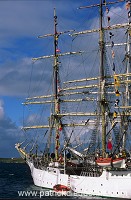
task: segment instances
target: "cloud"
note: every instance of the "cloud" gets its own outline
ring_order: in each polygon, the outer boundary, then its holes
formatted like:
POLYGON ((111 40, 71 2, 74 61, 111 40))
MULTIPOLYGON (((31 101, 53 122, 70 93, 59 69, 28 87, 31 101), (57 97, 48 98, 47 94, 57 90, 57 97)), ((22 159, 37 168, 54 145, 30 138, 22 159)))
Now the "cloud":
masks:
POLYGON ((23 36, 32 36, 40 34, 40 31, 42 34, 42 29, 46 34, 46 31, 52 31, 53 20, 53 11, 55 6, 56 8, 56 12, 60 17, 61 18, 65 18, 65 15, 68 20, 68 23, 70 19, 71 20, 70 16, 67 15, 67 10, 69 14, 70 10, 71 12, 70 7, 78 8, 77 7, 78 4, 79 6, 79 2, 75 2, 69 0, 65 2, 64 6, 62 6, 61 1, 56 0, 44 1, 6 1, 6 0, 1 2, 0 13, 0 18, 1 28, 0 37, 7 38, 11 38, 23 36))
POLYGON ((0 100, 0 118, 1 120, 4 116, 4 113, 3 100, 0 100))
MULTIPOLYGON (((52 39, 49 47, 47 39, 43 40, 45 41, 37 39, 37 36, 41 34, 52 33, 53 29, 53 10, 56 6, 57 12, 61 19, 58 24, 64 29, 69 22, 71 28, 72 20, 69 16, 65 19, 65 13, 70 12, 70 7, 78 7, 79 2, 76 3, 68 1, 66 2, 64 8, 59 1, 50 0, 52 1, 35 1, 2 1, 0 9, 0 21, 1 25, 0 38, 0 52, 1 56, 0 61, 0 94, 10 96, 25 96, 28 90, 27 88, 29 84, 32 65, 31 58, 35 56, 47 55, 54 52, 49 52, 46 47, 52 48, 52 39), (62 25, 60 21, 64 21, 62 25), (48 14, 46 13, 48 9, 48 14)), ((37 64, 38 68, 34 69, 35 75, 32 79, 32 86, 36 85, 36 81, 41 78, 39 74, 42 74, 42 62, 37 64)), ((50 63, 51 68, 44 69, 45 71, 45 76, 42 84, 46 87, 46 83, 49 81, 49 77, 48 73, 50 73, 52 67, 52 63, 50 63)), ((39 91, 43 88, 40 86, 39 91)))
POLYGON ((19 141, 20 136, 22 136, 19 129, 16 125, 10 118, 5 115, 4 106, 3 100, 0 100, 0 157, 12 157, 17 156, 18 158, 18 154, 14 146, 15 146, 15 143, 19 141))

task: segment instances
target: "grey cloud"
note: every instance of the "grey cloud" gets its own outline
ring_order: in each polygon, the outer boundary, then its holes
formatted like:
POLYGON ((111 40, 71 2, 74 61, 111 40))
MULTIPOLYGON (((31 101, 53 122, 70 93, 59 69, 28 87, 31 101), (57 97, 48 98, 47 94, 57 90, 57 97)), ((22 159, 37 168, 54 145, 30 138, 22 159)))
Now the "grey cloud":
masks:
POLYGON ((0 157, 12 157, 17 156, 17 157, 19 156, 17 152, 14 147, 16 142, 17 142, 20 137, 20 132, 19 128, 15 125, 16 124, 12 122, 11 119, 4 117, 6 118, 0 119, 0 157))

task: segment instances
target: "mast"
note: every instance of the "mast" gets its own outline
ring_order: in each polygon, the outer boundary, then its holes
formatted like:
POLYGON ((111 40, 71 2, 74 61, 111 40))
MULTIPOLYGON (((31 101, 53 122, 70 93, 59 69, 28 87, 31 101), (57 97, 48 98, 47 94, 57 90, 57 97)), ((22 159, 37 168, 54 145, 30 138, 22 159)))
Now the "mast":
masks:
POLYGON ((105 117, 105 98, 104 83, 105 81, 104 76, 105 78, 104 69, 104 40, 103 25, 102 20, 103 22, 103 5, 102 0, 100 0, 100 37, 99 41, 100 51, 100 70, 99 68, 100 72, 99 71, 100 75, 100 97, 99 97, 100 102, 101 116, 102 114, 101 120, 102 118, 102 156, 105 157, 106 147, 106 134, 105 117))
MULTIPOLYGON (((131 71, 131 30, 130 25, 127 31, 127 54, 126 52, 127 65, 126 74, 130 73, 131 71)), ((129 79, 130 81, 130 77, 127 76, 126 92, 126 99, 125 106, 130 106, 131 100, 130 101, 131 96, 130 91, 131 87, 129 82, 128 84, 129 79)), ((131 25, 131 0, 128 1, 129 5, 128 18, 128 24, 131 25)), ((126 130, 124 130, 123 137, 123 147, 121 148, 125 149, 126 143, 126 130)))
MULTIPOLYGON (((128 38, 127 39, 127 70, 126 72, 127 74, 131 72, 131 30, 130 25, 127 31, 128 38)), ((130 86, 127 82, 126 89, 127 98, 126 102, 126 106, 130 105, 130 96, 131 98, 130 93, 130 86)), ((131 0, 127 1, 129 2, 129 6, 128 17, 128 24, 131 25, 131 0)), ((127 80, 130 80, 130 77, 127 77, 127 80)))
POLYGON ((56 69, 58 69, 57 54, 56 50, 58 46, 58 40, 57 27, 57 23, 58 25, 57 20, 56 11, 54 7, 54 94, 56 101, 58 99, 57 88, 57 84, 58 70, 56 69))
MULTIPOLYGON (((99 83, 99 106, 100 116, 98 117, 101 117, 102 123, 101 129, 102 133, 102 156, 105 157, 106 151, 106 117, 105 115, 106 111, 106 107, 105 90, 105 74, 104 65, 105 65, 104 61, 105 51, 104 34, 104 30, 108 30, 108 27, 104 28, 103 25, 103 6, 110 4, 121 3, 119 2, 123 2, 126 0, 119 0, 114 2, 110 2, 106 3, 106 1, 100 0, 100 3, 98 4, 88 6, 80 7, 80 9, 86 8, 99 7, 100 11, 100 24, 99 29, 89 30, 88 30, 73 34, 74 35, 85 34, 95 32, 99 32, 99 38, 100 56, 100 61, 99 76, 100 74, 99 83)), ((111 28, 109 29, 120 28, 124 25, 119 24, 113 27, 109 27, 111 28)))
POLYGON ((54 67, 53 71, 54 91, 54 108, 55 124, 55 159, 58 160, 58 156, 59 142, 59 122, 58 115, 60 112, 60 106, 58 94, 58 81, 59 65, 57 53, 58 47, 58 40, 59 34, 57 32, 57 20, 56 11, 54 7, 54 67))

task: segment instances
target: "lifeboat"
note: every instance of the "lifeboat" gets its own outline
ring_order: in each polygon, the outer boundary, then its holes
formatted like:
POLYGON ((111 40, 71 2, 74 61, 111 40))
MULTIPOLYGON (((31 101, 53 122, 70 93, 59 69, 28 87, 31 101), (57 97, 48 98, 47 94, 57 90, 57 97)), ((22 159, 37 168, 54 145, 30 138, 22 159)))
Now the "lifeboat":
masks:
POLYGON ((98 158, 96 161, 97 165, 101 166, 102 167, 109 167, 113 166, 114 167, 121 167, 121 166, 123 162, 124 158, 114 158, 116 159, 110 158, 98 158))
POLYGON ((67 192, 65 191, 70 191, 70 188, 64 185, 58 184, 54 186, 53 189, 55 192, 59 192, 63 191, 67 192))

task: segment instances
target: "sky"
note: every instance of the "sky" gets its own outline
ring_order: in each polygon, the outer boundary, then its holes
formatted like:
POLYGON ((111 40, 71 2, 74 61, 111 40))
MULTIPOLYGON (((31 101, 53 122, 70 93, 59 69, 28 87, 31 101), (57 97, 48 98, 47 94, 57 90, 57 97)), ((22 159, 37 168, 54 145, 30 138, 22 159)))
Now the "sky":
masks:
MULTIPOLYGON (((19 155, 14 147, 16 142, 18 142, 21 136, 21 128, 23 117, 23 107, 22 103, 28 95, 29 88, 30 82, 30 76, 32 69, 32 58, 44 55, 48 55, 48 51, 46 47, 52 48, 52 39, 46 40, 36 38, 39 37, 37 36, 53 32, 53 11, 55 7, 58 18, 59 29, 62 31, 75 29, 76 31, 85 30, 89 28, 93 28, 93 23, 98 24, 98 18, 97 9, 94 9, 94 13, 90 12, 93 10, 81 9, 76 9, 79 7, 88 5, 99 2, 96 0, 27 0, 1 0, 0 3, 0 157, 18 157, 19 155)), ((38 78, 37 76, 41 72, 42 64, 38 62, 39 67, 34 69, 37 71, 33 80, 33 84, 35 85, 38 78)), ((49 70, 44 69, 47 74, 44 82, 45 86, 49 80, 48 74, 49 70)), ((63 40, 68 51, 68 45, 70 41, 63 40)), ((88 48, 81 39, 79 42, 83 44, 83 49, 88 48)), ((78 76, 79 72, 80 71, 76 72, 76 77, 78 76)), ((117 7, 118 8, 121 12, 121 7, 117 7)))

